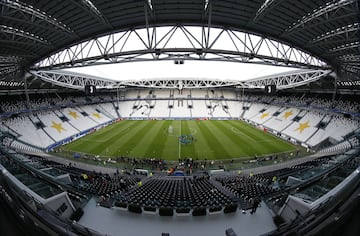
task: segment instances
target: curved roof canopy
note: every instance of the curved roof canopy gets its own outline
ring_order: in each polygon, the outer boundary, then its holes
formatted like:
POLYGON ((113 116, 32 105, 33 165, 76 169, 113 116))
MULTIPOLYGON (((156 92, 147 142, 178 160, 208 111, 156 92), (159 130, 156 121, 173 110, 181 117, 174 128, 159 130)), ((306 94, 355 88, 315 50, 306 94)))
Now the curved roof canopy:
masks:
MULTIPOLYGON (((203 42, 188 52, 200 57, 211 50, 209 28, 217 28, 225 34, 230 35, 234 32, 244 32, 248 35, 255 35, 263 39, 262 43, 276 42, 284 46, 278 46, 278 52, 286 53, 290 50, 299 50, 296 55, 303 53, 319 61, 308 63, 303 60, 298 64, 294 63, 286 58, 278 56, 277 63, 291 66, 305 64, 315 66, 322 70, 325 64, 329 65, 340 75, 346 77, 359 78, 360 68, 360 35, 359 0, 301 0, 297 1, 283 0, 142 0, 135 1, 130 0, 1 0, 0 4, 0 80, 7 80, 19 71, 23 72, 40 65, 46 69, 51 68, 52 63, 44 64, 43 60, 57 54, 65 49, 66 53, 65 57, 71 58, 72 49, 83 42, 92 42, 101 50, 105 41, 95 41, 102 37, 108 37, 118 32, 126 37, 126 31, 135 33, 141 28, 146 36, 138 38, 149 40, 143 45, 154 46, 149 48, 157 61, 160 57, 155 57, 168 53, 164 48, 157 49, 152 42, 156 42, 157 36, 154 32, 154 27, 174 27, 180 31, 186 32, 185 26, 194 26, 202 28, 201 38, 203 42)), ((249 61, 254 58, 267 63, 269 58, 259 57, 256 51, 238 49, 241 59, 249 61)), ((63 65, 72 66, 79 66, 85 57, 77 57, 78 61, 69 60, 63 65)), ((114 56, 120 56, 101 53, 102 59, 106 61, 114 60, 114 56)), ((254 36, 238 37, 240 41, 249 40, 254 36)), ((184 57, 184 51, 179 54, 170 54, 184 57)), ((213 55, 220 55, 218 50, 213 55)), ((108 44, 116 42, 108 40, 108 44)), ((248 46, 248 41, 242 43, 248 46)), ((258 49, 254 44, 252 49, 258 49)))
POLYGON ((42 71, 40 70, 29 72, 39 78, 50 83, 60 86, 74 89, 83 90, 85 85, 94 85, 98 88, 102 89, 123 88, 130 87, 155 88, 183 89, 202 88, 228 87, 245 88, 262 88, 269 84, 275 85, 280 90, 300 86, 317 80, 322 77, 329 75, 332 71, 328 70, 321 70, 317 69, 313 70, 303 69, 304 70, 289 71, 271 75, 272 76, 264 76, 245 81, 217 79, 195 78, 165 78, 151 78, 139 80, 128 80, 116 81, 104 78, 86 74, 67 71, 49 70, 42 71))

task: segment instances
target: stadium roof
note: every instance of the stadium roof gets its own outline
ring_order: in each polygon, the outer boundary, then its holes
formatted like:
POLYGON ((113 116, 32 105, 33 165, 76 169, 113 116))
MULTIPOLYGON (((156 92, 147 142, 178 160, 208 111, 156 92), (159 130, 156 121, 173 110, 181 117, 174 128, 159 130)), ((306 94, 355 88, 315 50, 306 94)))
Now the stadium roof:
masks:
MULTIPOLYGON (((175 26, 185 32, 184 26, 202 26, 206 35, 208 27, 219 28, 230 35, 233 30, 249 33, 244 39, 252 39, 252 34, 262 37, 266 37, 261 43, 271 43, 275 40, 288 46, 277 44, 279 53, 286 54, 294 49, 302 50, 295 55, 302 58, 302 51, 321 62, 312 64, 306 55, 306 61, 293 62, 285 57, 280 58, 275 56, 270 58, 257 55, 255 45, 252 50, 239 52, 241 59, 250 62, 254 57, 263 63, 267 63, 275 58, 275 62, 284 65, 324 69, 328 64, 342 78, 359 79, 360 67, 360 37, 359 0, 301 0, 297 1, 283 0, 142 0, 135 1, 129 0, 36 0, 1 0, 0 5, 1 9, 0 18, 0 80, 12 83, 21 81, 22 75, 44 59, 63 50, 67 53, 64 57, 70 57, 74 46, 92 39, 95 46, 102 47, 99 37, 118 32, 128 32, 137 29, 147 29, 148 36, 155 37, 151 30, 155 27, 175 26)), ((175 55, 184 58, 184 52, 199 54, 211 53, 210 46, 200 42, 201 48, 186 49, 175 55)), ((153 55, 169 53, 170 50, 160 49, 152 47, 147 49, 153 55)), ((71 60, 61 66, 69 67, 85 62, 83 57, 75 61, 71 60)), ((102 61, 112 61, 107 53, 101 53, 102 61)), ((44 68, 48 70, 55 66, 49 62, 44 68)), ((220 51, 216 50, 213 55, 219 55, 220 51)), ((152 59, 158 60, 159 56, 152 59)))

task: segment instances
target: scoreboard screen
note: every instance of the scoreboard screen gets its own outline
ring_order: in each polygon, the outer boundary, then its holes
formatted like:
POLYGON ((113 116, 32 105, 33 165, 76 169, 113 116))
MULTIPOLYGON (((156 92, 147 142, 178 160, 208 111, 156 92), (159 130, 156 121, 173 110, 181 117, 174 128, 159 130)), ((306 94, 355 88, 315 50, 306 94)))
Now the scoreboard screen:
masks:
POLYGON ((96 94, 96 86, 94 85, 85 85, 85 94, 88 95, 92 95, 96 94))
POLYGON ((276 93, 276 85, 266 85, 265 88, 265 93, 269 95, 275 95, 276 93))

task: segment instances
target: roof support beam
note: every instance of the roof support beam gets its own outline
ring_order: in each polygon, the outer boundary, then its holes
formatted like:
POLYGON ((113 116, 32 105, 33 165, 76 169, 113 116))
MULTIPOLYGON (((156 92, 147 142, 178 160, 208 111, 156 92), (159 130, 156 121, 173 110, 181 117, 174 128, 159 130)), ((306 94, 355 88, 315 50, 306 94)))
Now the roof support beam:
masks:
POLYGON ((355 61, 360 62, 360 55, 350 54, 345 55, 339 56, 339 60, 342 61, 355 61))
POLYGON ((349 6, 351 4, 358 4, 358 0, 335 0, 331 2, 329 2, 310 13, 304 16, 296 22, 289 26, 286 30, 288 33, 296 30, 303 27, 308 23, 320 17, 325 17, 325 21, 327 19, 331 19, 331 13, 337 11, 342 8, 349 6))
POLYGON ((73 3, 81 8, 86 11, 96 19, 108 28, 111 29, 113 28, 111 24, 108 21, 98 9, 91 0, 71 0, 73 3))
POLYGON ((211 2, 208 7, 208 17, 209 25, 200 27, 178 25, 171 27, 147 27, 144 29, 132 29, 122 32, 110 34, 89 40, 67 48, 52 55, 37 63, 33 68, 44 69, 65 68, 137 61, 164 60, 201 60, 224 61, 287 66, 297 68, 322 68, 329 67, 322 60, 293 47, 263 36, 254 35, 250 33, 236 31, 226 28, 211 28, 211 2))
POLYGON ((345 37, 347 39, 351 38, 358 36, 360 28, 360 24, 359 23, 355 23, 349 25, 326 32, 318 36, 309 42, 312 44, 316 44, 322 41, 331 39, 332 38, 339 36, 345 37))
POLYGON ((18 37, 32 41, 38 43, 50 45, 50 43, 45 39, 39 36, 33 34, 29 32, 26 32, 20 29, 19 29, 4 25, 0 25, 0 33, 11 35, 11 39, 16 41, 16 37, 18 37))
MULTIPOLYGON (((59 29, 68 33, 73 33, 73 31, 66 25, 55 18, 36 8, 20 1, 16 0, 2 0, 4 1, 0 1, 0 5, 2 5, 8 8, 22 13, 28 15, 27 19, 28 19, 33 22, 33 18, 36 18, 40 20, 48 23, 55 27, 57 30, 59 29)), ((11 12, 7 11, 6 12, 2 12, 2 14, 8 13, 9 14, 11 12)))
POLYGON ((291 88, 303 85, 317 80, 328 75, 333 71, 329 70, 297 70, 258 78, 245 81, 231 81, 203 79, 188 78, 184 79, 181 78, 177 79, 156 79, 127 81, 115 81, 89 75, 65 71, 55 71, 30 71, 35 77, 54 84, 65 87, 80 90, 84 89, 84 86, 88 84, 94 85, 98 88, 118 88, 131 87, 154 88, 179 89, 204 88, 227 87, 263 88, 267 85, 271 84, 276 85, 279 90, 291 88))
POLYGON ((252 88, 263 88, 267 85, 275 85, 278 90, 288 89, 300 86, 316 81, 325 76, 326 76, 333 72, 330 70, 301 70, 299 71, 289 72, 278 74, 267 76, 249 80, 245 82, 245 86, 252 88))
POLYGON ((211 79, 171 79, 173 80, 165 79, 156 79, 136 81, 115 81, 89 75, 77 73, 66 71, 30 71, 35 77, 59 86, 70 88, 72 89, 83 90, 85 85, 89 84, 94 85, 98 88, 107 88, 132 87, 155 88, 180 89, 187 88, 210 88, 219 87, 238 86, 242 86, 243 82, 237 81, 209 80, 211 79))
POLYGON ((354 48, 359 48, 360 50, 360 41, 356 41, 354 42, 348 43, 341 45, 340 45, 329 50, 327 54, 336 54, 342 51, 354 48))
POLYGON ((254 21, 254 22, 260 20, 272 9, 278 5, 282 2, 284 1, 282 0, 264 0, 264 2, 261 6, 256 13, 255 17, 251 20, 254 21))
POLYGON ((83 90, 85 85, 94 85, 99 88, 109 88, 116 87, 116 82, 102 78, 83 74, 70 72, 60 71, 30 71, 30 74, 34 75, 37 78, 56 85, 72 89, 83 90))

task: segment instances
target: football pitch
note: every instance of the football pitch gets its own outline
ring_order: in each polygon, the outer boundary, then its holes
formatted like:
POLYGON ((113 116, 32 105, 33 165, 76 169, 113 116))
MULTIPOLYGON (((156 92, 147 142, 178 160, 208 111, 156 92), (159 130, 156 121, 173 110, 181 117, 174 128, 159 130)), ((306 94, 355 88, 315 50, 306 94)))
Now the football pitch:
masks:
POLYGON ((67 151, 97 155, 104 157, 115 157, 122 156, 140 158, 153 158, 169 160, 170 161, 187 158, 212 160, 244 158, 274 154, 296 150, 296 146, 241 121, 235 120, 149 120, 142 121, 129 120, 125 120, 113 124, 72 142, 62 148, 67 151))

